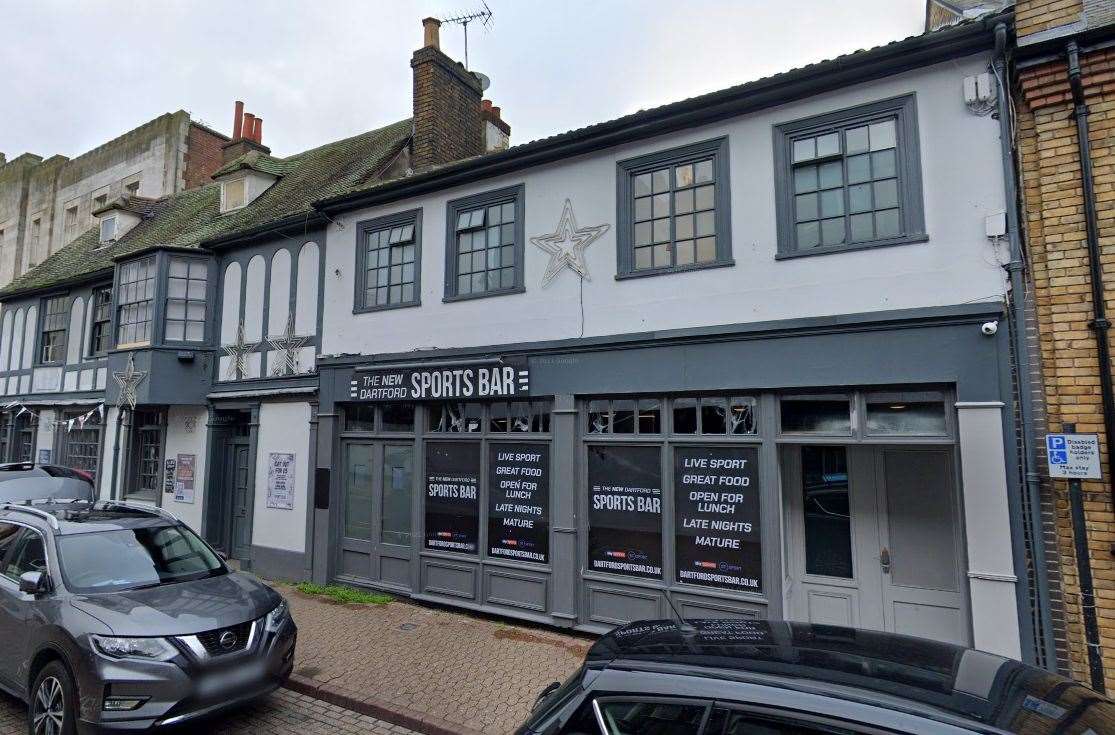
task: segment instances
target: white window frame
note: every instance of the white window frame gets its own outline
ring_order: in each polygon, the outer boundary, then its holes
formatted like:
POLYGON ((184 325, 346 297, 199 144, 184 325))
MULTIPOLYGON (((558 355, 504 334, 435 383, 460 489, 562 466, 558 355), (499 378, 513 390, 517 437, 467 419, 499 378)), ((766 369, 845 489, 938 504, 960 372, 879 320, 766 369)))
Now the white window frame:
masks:
POLYGON ((221 202, 220 211, 224 213, 237 210, 247 206, 248 202, 248 183, 246 175, 238 178, 226 180, 221 182, 221 202), (228 191, 229 187, 236 184, 240 184, 243 188, 243 202, 235 206, 228 206, 228 191))

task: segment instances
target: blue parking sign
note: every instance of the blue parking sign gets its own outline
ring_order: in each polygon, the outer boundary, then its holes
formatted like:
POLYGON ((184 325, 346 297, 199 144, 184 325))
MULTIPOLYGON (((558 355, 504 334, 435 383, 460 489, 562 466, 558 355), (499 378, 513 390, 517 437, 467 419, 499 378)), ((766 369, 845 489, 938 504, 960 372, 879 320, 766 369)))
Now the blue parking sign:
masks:
POLYGON ((1068 453, 1064 450, 1050 450, 1048 453, 1049 463, 1059 465, 1068 464, 1068 453))
POLYGON ((1073 479, 1102 479, 1102 472, 1099 459, 1099 443, 1097 434, 1069 434, 1057 433, 1046 435, 1046 444, 1049 475, 1054 478, 1073 479))
POLYGON ((1056 434, 1047 435, 1047 447, 1050 452, 1057 450, 1064 450, 1066 447, 1066 438, 1064 435, 1056 434))

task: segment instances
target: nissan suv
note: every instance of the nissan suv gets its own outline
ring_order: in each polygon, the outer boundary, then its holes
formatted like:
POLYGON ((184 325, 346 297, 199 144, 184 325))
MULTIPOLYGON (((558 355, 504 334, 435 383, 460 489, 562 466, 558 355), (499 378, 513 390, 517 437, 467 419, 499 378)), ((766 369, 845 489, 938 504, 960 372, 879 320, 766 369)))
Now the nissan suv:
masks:
POLYGON ((61 735, 119 729, 132 731, 183 723, 265 694, 280 686, 292 670, 297 631, 284 598, 253 576, 230 570, 218 554, 182 522, 159 509, 114 502, 55 501, 49 504, 0 505, 0 686, 28 703, 28 731, 34 735, 61 735))

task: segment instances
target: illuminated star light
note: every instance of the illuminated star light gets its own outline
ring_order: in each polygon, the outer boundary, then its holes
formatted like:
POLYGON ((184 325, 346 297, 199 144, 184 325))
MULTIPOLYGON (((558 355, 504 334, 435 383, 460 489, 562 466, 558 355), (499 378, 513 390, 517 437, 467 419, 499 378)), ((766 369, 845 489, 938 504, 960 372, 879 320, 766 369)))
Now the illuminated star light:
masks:
POLYGON ((134 361, 134 353, 130 353, 127 368, 123 371, 113 371, 113 377, 119 386, 120 392, 117 405, 121 406, 126 403, 133 414, 137 403, 137 389, 139 385, 149 374, 145 371, 136 371, 134 361))
POLYGON ((222 348, 225 353, 230 359, 229 369, 225 372, 227 378, 233 380, 239 380, 244 378, 247 366, 246 357, 255 350, 259 343, 247 343, 245 336, 245 326, 243 320, 238 325, 237 337, 235 342, 222 348))
POLYGON ((570 200, 566 198, 563 211, 556 230, 550 234, 530 238, 532 243, 551 255, 542 280, 543 287, 548 286, 564 268, 568 267, 585 280, 590 280, 584 253, 588 246, 599 238, 611 228, 609 224, 578 228, 570 200))

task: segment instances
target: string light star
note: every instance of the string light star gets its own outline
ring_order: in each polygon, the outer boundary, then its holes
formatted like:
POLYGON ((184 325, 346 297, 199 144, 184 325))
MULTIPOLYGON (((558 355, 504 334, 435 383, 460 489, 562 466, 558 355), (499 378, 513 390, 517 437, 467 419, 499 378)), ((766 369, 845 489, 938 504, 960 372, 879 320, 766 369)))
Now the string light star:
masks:
POLYGON ((113 377, 119 387, 120 392, 117 403, 118 406, 128 405, 130 411, 134 413, 138 398, 137 393, 138 386, 148 376, 148 372, 135 370, 134 353, 130 353, 128 363, 124 371, 113 371, 113 377))
POLYGON ((279 352, 280 363, 274 367, 274 374, 278 376, 294 375, 299 373, 299 359, 301 349, 309 339, 305 337, 299 337, 296 333, 294 316, 292 312, 288 317, 285 332, 281 335, 268 338, 268 342, 272 349, 279 352))
POLYGON ((245 377, 247 370, 247 357, 258 347, 259 343, 247 343, 245 335, 245 326, 242 320, 238 327, 236 341, 229 345, 225 345, 221 348, 230 359, 229 367, 226 373, 226 377, 231 380, 240 380, 245 377))
POLYGON ((530 238, 532 243, 550 254, 550 259, 542 279, 543 287, 548 286, 564 268, 569 268, 585 280, 590 280, 584 253, 588 246, 598 239, 611 228, 608 224, 579 228, 577 224, 570 200, 566 199, 561 217, 555 231, 547 235, 530 238))

